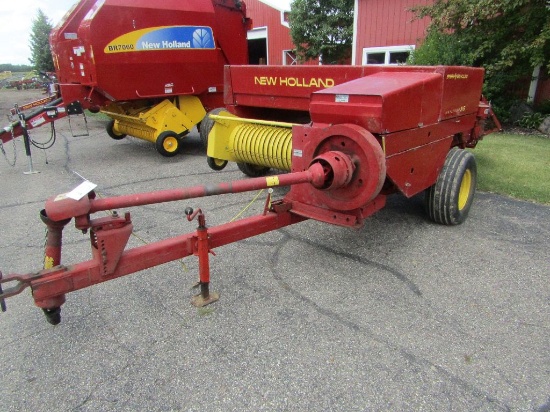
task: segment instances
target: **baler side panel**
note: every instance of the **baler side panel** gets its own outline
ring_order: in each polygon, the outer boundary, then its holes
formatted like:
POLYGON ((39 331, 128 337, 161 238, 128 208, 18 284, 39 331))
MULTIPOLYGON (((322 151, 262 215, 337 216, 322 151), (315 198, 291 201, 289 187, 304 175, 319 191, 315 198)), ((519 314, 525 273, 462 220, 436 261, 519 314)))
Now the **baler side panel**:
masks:
POLYGON ((52 31, 50 35, 50 44, 58 81, 61 83, 72 83, 81 81, 78 71, 78 64, 75 64, 73 58, 75 51, 83 47, 82 40, 78 38, 78 30, 82 21, 96 2, 96 0, 83 0, 77 4, 65 15, 61 21, 52 31))
POLYGON ((251 22, 246 15, 246 5, 242 2, 240 8, 234 8, 228 7, 225 1, 214 0, 215 24, 214 30, 217 43, 224 60, 224 64, 231 65, 241 65, 248 64, 248 51, 247 30, 251 27, 251 22), (235 30, 236 27, 243 27, 239 32, 235 30))
POLYGON ((439 119, 444 120, 467 114, 477 113, 481 97, 484 70, 479 68, 450 66, 440 68, 444 81, 442 96, 442 105, 439 119))
POLYGON ((334 87, 313 93, 311 99, 310 110, 312 121, 319 123, 352 123, 360 125, 373 133, 380 134, 415 128, 425 124, 432 124, 436 122, 440 107, 442 84, 442 76, 434 73, 381 72, 338 85, 334 87))
MULTIPOLYGON (((223 80, 223 65, 228 64, 242 64, 247 62, 246 21, 243 10, 239 10, 233 5, 214 5, 212 1, 192 0, 184 2, 177 0, 109 0, 101 1, 83 0, 54 32, 51 38, 62 95, 64 87, 76 84, 83 85, 81 100, 96 89, 109 100, 122 101, 190 94, 199 96, 211 93, 220 94, 214 104, 222 102, 223 80), (224 53, 222 46, 231 49, 224 53)), ((74 85, 71 90, 73 95, 77 93, 74 85)))
POLYGON ((226 98, 226 105, 236 106, 232 111, 237 115, 241 106, 260 107, 278 109, 302 111, 308 111, 311 93, 363 76, 368 68, 357 66, 347 66, 343 71, 341 67, 331 66, 232 66, 226 69, 226 86, 229 80, 230 93, 226 98))
POLYGON ((434 184, 441 169, 452 143, 452 135, 431 142, 425 145, 420 145, 391 157, 386 158, 387 176, 402 194, 409 198, 421 192, 434 184))
POLYGON ((425 127, 386 135, 382 137, 386 153, 387 171, 388 178, 392 181, 401 193, 408 197, 413 196, 434 184, 445 160, 446 155, 451 147, 456 145, 455 135, 468 135, 477 119, 475 113, 463 116, 457 117, 425 127))
MULTIPOLYGON (((226 101, 227 105, 244 105, 242 99, 246 97, 247 104, 269 108, 277 106, 284 107, 276 102, 281 97, 290 98, 293 104, 284 106, 288 110, 302 110, 306 105, 312 93, 321 90, 354 80, 362 77, 378 75, 382 73, 399 76, 430 74, 449 75, 449 82, 453 79, 458 79, 466 75, 472 84, 482 79, 484 69, 475 69, 459 67, 429 66, 391 66, 379 65, 357 66, 238 66, 234 65, 227 69, 230 74, 232 93, 230 98, 226 101)), ((452 109, 452 96, 457 90, 449 86, 447 103, 445 111, 452 109)), ((457 88, 462 87, 458 81, 457 88)))
POLYGON ((210 2, 193 0, 184 3, 176 1, 156 2, 146 1, 122 2, 118 0, 105 2, 97 12, 81 25, 80 35, 93 53, 96 76, 93 82, 115 100, 119 101, 184 94, 200 94, 212 86, 221 86, 223 61, 218 51, 211 42, 207 48, 200 49, 172 47, 171 33, 163 30, 185 26, 212 28, 215 24, 213 7, 210 2), (141 38, 156 38, 156 41, 140 41, 141 38), (111 50, 116 47, 127 48, 120 50, 111 50), (113 27, 107 32, 103 27, 113 27))

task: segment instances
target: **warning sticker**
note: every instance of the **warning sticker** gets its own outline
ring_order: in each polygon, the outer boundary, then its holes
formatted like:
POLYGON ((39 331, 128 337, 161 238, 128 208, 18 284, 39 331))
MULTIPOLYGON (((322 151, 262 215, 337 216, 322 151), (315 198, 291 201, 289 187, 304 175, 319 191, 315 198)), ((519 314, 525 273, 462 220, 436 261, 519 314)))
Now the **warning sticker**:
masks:
POLYGON ((335 97, 335 102, 338 103, 348 103, 349 101, 349 95, 345 94, 336 94, 335 97))
POLYGON ((268 187, 277 186, 279 185, 279 180, 278 176, 269 176, 271 177, 266 177, 266 183, 268 187))

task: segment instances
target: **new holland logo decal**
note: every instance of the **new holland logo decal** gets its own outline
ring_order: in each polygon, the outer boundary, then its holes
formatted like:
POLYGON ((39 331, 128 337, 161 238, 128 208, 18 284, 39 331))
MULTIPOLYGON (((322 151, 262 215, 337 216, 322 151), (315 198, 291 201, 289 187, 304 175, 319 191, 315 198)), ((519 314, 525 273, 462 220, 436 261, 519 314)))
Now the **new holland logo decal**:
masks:
POLYGON ((122 35, 111 41, 104 49, 104 53, 117 53, 147 51, 170 50, 199 49, 214 49, 215 45, 212 28, 204 26, 166 26, 164 27, 156 27, 138 30, 122 35))

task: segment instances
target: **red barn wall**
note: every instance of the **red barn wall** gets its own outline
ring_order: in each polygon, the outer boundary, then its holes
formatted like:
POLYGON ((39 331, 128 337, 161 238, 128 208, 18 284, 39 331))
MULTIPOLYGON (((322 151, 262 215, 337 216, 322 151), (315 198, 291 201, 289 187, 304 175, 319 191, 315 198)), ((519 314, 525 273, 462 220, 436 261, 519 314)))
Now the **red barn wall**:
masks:
MULTIPOLYGON (((418 20, 410 10, 412 6, 432 4, 435 0, 355 0, 355 12, 357 13, 354 52, 352 64, 359 65, 363 64, 363 48, 411 45, 419 46, 426 34, 426 29, 429 23, 429 18, 418 20)), ((535 99, 535 104, 539 104, 550 98, 550 80, 547 73, 543 72, 539 78, 535 99)), ((518 92, 522 99, 526 99, 529 87, 530 72, 524 84, 518 84, 518 92)))
POLYGON ((550 76, 546 68, 541 68, 541 71, 539 75, 539 79, 534 101, 535 107, 542 104, 547 104, 550 99, 550 76))
POLYGON ((431 4, 434 0, 396 0, 392 1, 384 0, 356 0, 357 25, 356 30, 355 60, 353 64, 362 65, 361 61, 363 48, 372 47, 411 45, 418 45, 419 41, 425 37, 425 30, 429 22, 427 18, 420 20, 414 19, 414 15, 409 9, 416 5, 431 4))
POLYGON ((283 50, 291 50, 295 48, 291 40, 289 28, 281 24, 281 11, 273 8, 265 4, 258 0, 246 0, 247 12, 248 16, 252 18, 253 28, 267 27, 267 64, 272 65, 279 65, 283 64, 283 50))
MULTIPOLYGON (((413 6, 431 4, 435 0, 355 0, 356 26, 354 50, 352 64, 362 65, 363 48, 413 45, 418 46, 426 35, 426 29, 429 23, 429 18, 418 20, 410 10, 413 6)), ((282 24, 281 11, 257 0, 246 0, 247 14, 253 21, 253 28, 266 28, 267 34, 267 65, 283 65, 283 50, 291 50, 295 48, 291 40, 289 28, 282 24)), ((550 98, 550 80, 545 72, 539 82, 535 101, 539 103, 550 98)), ((319 64, 311 61, 306 64, 319 64)))

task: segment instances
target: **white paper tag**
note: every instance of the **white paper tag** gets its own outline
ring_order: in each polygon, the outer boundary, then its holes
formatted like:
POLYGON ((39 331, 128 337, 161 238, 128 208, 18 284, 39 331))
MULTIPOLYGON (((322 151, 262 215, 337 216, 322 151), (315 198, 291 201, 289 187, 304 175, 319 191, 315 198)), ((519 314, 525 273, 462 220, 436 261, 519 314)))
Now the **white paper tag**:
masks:
POLYGON ((98 186, 97 185, 91 182, 86 180, 70 192, 65 195, 70 198, 78 201, 89 193, 94 189, 98 186))
POLYGON ((34 119, 30 122, 33 127, 37 127, 42 124, 46 122, 46 121, 43 117, 39 117, 39 118, 34 119))
POLYGON ((336 94, 335 97, 335 102, 338 103, 348 103, 349 101, 349 95, 343 94, 336 94))

